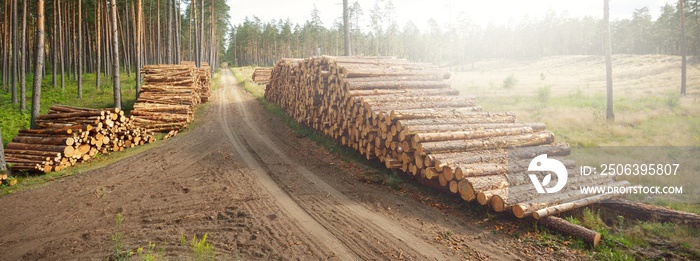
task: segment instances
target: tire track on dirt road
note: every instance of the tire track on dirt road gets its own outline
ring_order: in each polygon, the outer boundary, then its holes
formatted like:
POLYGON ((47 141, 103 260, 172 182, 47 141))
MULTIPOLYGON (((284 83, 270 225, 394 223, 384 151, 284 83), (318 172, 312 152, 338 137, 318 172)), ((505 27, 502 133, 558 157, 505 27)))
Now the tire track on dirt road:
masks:
MULTIPOLYGON (((272 172, 279 171, 286 171, 285 177, 296 177, 291 181, 299 185, 305 185, 315 191, 308 191, 303 195, 290 194, 294 200, 329 231, 364 259, 369 258, 387 258, 393 251, 396 257, 406 256, 418 259, 443 260, 448 258, 436 247, 406 230, 401 226, 387 217, 374 212, 359 204, 321 179, 318 175, 299 163, 293 160, 261 130, 267 128, 254 122, 253 117, 246 106, 257 104, 249 97, 244 101, 242 90, 234 81, 230 71, 224 69, 221 80, 223 88, 220 96, 224 105, 232 103, 227 99, 232 96, 238 112, 236 131, 246 138, 246 142, 257 145, 249 149, 251 154, 256 154, 261 163, 272 172), (378 241, 387 245, 377 244, 378 241)), ((287 179, 277 181, 287 185, 287 179)), ((224 117, 228 117, 225 112, 219 114, 224 117)))
MULTIPOLYGON (((277 185, 264 170, 250 152, 244 150, 243 141, 241 143, 239 134, 232 131, 228 119, 230 118, 228 104, 226 89, 235 88, 225 83, 219 97, 218 112, 219 122, 227 137, 232 144, 235 150, 258 179, 261 184, 276 201, 279 207, 289 214, 289 216, 294 217, 309 235, 316 238, 319 243, 323 244, 334 253, 342 260, 359 259, 356 255, 327 230, 309 215, 291 199, 288 194, 277 185)), ((232 77, 229 70, 223 70, 228 73, 228 77, 232 77)))

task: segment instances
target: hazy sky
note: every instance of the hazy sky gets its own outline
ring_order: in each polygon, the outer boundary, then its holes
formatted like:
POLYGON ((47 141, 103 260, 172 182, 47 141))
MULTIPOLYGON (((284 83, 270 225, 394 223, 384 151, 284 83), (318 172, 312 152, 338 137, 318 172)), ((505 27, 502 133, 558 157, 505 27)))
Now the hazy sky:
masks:
MULTIPOLYGON (((501 24, 518 23, 526 14, 531 18, 540 18, 548 11, 553 11, 560 15, 565 12, 568 17, 576 17, 587 16, 602 17, 603 0, 503 0, 499 1, 451 0, 392 0, 396 10, 399 26, 403 27, 410 19, 421 29, 425 28, 428 19, 432 17, 441 25, 446 25, 451 19, 454 24, 460 13, 465 13, 472 21, 484 26, 490 22, 501 24)), ((246 16, 250 18, 257 16, 264 22, 281 19, 285 20, 289 18, 292 22, 302 24, 309 19, 311 11, 315 3, 325 27, 329 27, 342 16, 342 0, 261 0, 255 1, 227 0, 231 10, 230 14, 232 24, 241 24, 246 16)), ((658 16, 660 8, 667 3, 676 3, 676 0, 610 0, 611 20, 630 18, 635 9, 648 7, 654 19, 658 16)), ((358 0, 364 12, 363 17, 366 21, 376 0, 358 0)), ((350 4, 356 0, 349 0, 350 4)))

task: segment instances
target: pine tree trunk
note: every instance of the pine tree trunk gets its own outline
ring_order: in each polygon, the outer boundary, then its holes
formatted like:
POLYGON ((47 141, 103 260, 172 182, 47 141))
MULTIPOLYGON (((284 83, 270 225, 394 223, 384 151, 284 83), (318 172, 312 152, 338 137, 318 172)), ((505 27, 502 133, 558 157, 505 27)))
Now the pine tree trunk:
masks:
POLYGON ((135 85, 136 93, 136 99, 138 99, 140 91, 141 79, 141 70, 142 64, 141 55, 141 45, 142 23, 142 0, 137 0, 136 7, 136 16, 135 14, 136 21, 136 36, 135 40, 136 48, 136 81, 135 85))
POLYGON ((205 47, 204 44, 204 0, 200 0, 200 13, 201 11, 200 20, 200 32, 199 43, 200 47, 199 49, 200 65, 197 67, 201 66, 201 63, 204 57, 203 56, 203 51, 205 47))
POLYGON ((606 72, 607 96, 607 100, 606 119, 610 122, 614 122, 613 97, 613 88, 612 69, 611 46, 611 37, 609 17, 609 0, 604 0, 604 14, 605 36, 604 46, 605 48, 606 72))
POLYGON ((181 42, 181 26, 180 5, 180 1, 178 0, 174 0, 175 2, 175 11, 174 9, 175 18, 174 23, 175 21, 175 44, 174 63, 178 65, 181 61, 181 49, 182 51, 181 42))
POLYGON ((213 48, 214 38, 214 26, 213 28, 214 22, 214 11, 213 13, 214 0, 211 0, 210 5, 209 27, 210 31, 209 46, 209 60, 210 70, 212 70, 212 74, 213 74, 214 66, 214 52, 213 48))
POLYGON ((76 51, 77 57, 77 76, 78 94, 78 98, 82 98, 82 91, 83 93, 82 84, 82 42, 83 42, 82 35, 82 0, 78 0, 78 20, 77 24, 78 28, 77 53, 76 51))
POLYGON ((102 57, 101 50, 101 26, 100 28, 101 20, 101 0, 96 0, 96 7, 95 5, 96 13, 96 21, 95 34, 96 38, 95 42, 96 46, 96 89, 98 90, 100 89, 101 73, 101 55, 102 57))
POLYGON ((173 32, 172 23, 172 0, 166 0, 166 6, 167 12, 166 16, 167 26, 166 49, 166 63, 171 64, 173 63, 172 56, 172 42, 173 44, 172 37, 172 30, 173 32))
POLYGON ((64 50, 65 52, 64 38, 63 31, 64 29, 62 21, 61 7, 61 3, 60 2, 56 5, 58 5, 58 27, 60 47, 59 48, 60 52, 59 57, 60 55, 61 78, 61 81, 62 91, 65 91, 65 60, 64 62, 65 57, 64 50))
POLYGON ((18 81, 19 57, 19 46, 18 39, 19 35, 18 28, 18 6, 17 0, 12 0, 12 29, 13 33, 12 46, 13 55, 12 56, 12 87, 11 85, 12 93, 12 103, 14 104, 18 103, 17 90, 18 81))
MULTIPOLYGON (((3 18, 2 31, 2 41, 3 45, 2 48, 3 52, 2 71, 2 84, 4 90, 9 91, 8 87, 9 69, 9 43, 8 45, 10 35, 8 26, 9 22, 9 12, 3 12, 4 14, 3 18)), ((3 10, 8 10, 8 8, 10 1, 4 1, 3 10)))
POLYGON ((20 111, 25 111, 26 109, 26 60, 28 59, 27 54, 27 43, 28 45, 27 36, 27 1, 23 1, 22 22, 22 30, 20 36, 22 37, 21 50, 21 55, 20 78, 20 111))
POLYGON ((2 134, 0 129, 0 173, 4 173, 7 171, 7 167, 6 160, 4 154, 4 148, 2 140, 2 134))
POLYGON ((679 0, 680 25, 680 45, 682 61, 681 68, 681 89, 680 93, 682 97, 686 95, 686 54, 687 56, 686 49, 685 17, 684 10, 684 5, 683 0, 679 0))
POLYGON ((344 45, 345 53, 344 51, 345 56, 351 56, 352 54, 351 48, 350 45, 349 20, 348 1, 349 0, 343 0, 343 12, 344 34, 344 45))
POLYGON ((37 0, 37 31, 36 38, 37 36, 36 53, 36 59, 34 79, 32 100, 31 123, 32 128, 36 128, 36 120, 39 114, 40 108, 41 86, 42 76, 42 72, 44 65, 44 0, 37 0))
POLYGON ((119 51, 118 44, 119 46, 117 15, 117 8, 116 1, 110 1, 111 7, 112 43, 113 56, 112 61, 112 77, 113 87, 114 107, 121 109, 121 94, 120 84, 119 57, 119 51))
POLYGON ((197 62, 194 58, 194 51, 193 42, 196 34, 196 30, 193 30, 194 23, 192 22, 197 19, 196 18, 196 8, 190 7, 191 15, 188 19, 188 50, 187 54, 188 56, 188 60, 194 61, 197 62))
POLYGON ((162 64, 161 53, 162 55, 161 40, 161 25, 160 20, 161 22, 160 13, 160 9, 161 11, 160 4, 160 0, 156 0, 156 10, 157 14, 156 23, 157 21, 156 30, 156 54, 155 52, 156 58, 156 63, 161 64, 162 64))
POLYGON ((193 9, 194 15, 193 25, 194 29, 194 38, 193 36, 194 42, 194 59, 197 67, 201 67, 200 53, 199 36, 199 31, 197 13, 196 0, 193 0, 193 6, 190 8, 193 9))
POLYGON ((71 37, 72 45, 72 52, 71 56, 72 68, 73 72, 72 70, 73 79, 77 81, 78 79, 78 55, 77 53, 79 52, 78 47, 78 40, 80 40, 76 37, 77 35, 77 27, 75 23, 75 15, 76 11, 75 8, 77 8, 73 4, 69 13, 72 14, 71 18, 74 18, 70 20, 72 33, 71 37))
POLYGON ((53 72, 52 77, 52 83, 54 90, 57 86, 57 82, 56 80, 57 72, 57 60, 58 58, 57 54, 58 50, 57 41, 56 33, 57 35, 56 22, 56 14, 57 16, 56 10, 57 6, 56 1, 53 1, 53 12, 52 33, 51 32, 52 40, 52 45, 51 43, 52 51, 52 64, 53 64, 52 68, 53 72))

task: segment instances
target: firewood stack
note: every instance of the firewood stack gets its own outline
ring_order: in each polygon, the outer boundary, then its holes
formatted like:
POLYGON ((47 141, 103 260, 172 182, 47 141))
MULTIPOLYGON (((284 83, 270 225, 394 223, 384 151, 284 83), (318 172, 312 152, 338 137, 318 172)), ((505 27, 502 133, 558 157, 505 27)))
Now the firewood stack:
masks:
POLYGON ((38 116, 36 129, 20 130, 18 135, 6 146, 5 153, 8 164, 14 170, 41 171, 45 173, 53 171, 59 171, 67 167, 89 160, 99 153, 108 153, 114 151, 119 151, 152 142, 155 140, 152 134, 133 125, 128 118, 124 116, 124 112, 116 108, 106 109, 91 109, 57 105, 50 107, 49 114, 38 116))
POLYGON ((209 101, 211 94, 211 83, 212 77, 211 72, 211 68, 207 62, 203 62, 201 67, 197 69, 198 73, 197 77, 198 77, 197 83, 199 86, 199 94, 201 98, 201 103, 205 103, 209 101))
POLYGON ((138 99, 131 113, 131 118, 134 124, 151 132, 168 132, 172 130, 179 130, 186 127, 192 122, 194 115, 194 108, 201 102, 199 85, 197 81, 198 69, 192 65, 181 65, 165 64, 163 65, 147 65, 142 68, 142 72, 144 76, 144 84, 141 88, 138 99))
MULTIPOLYGON (((630 184, 595 175, 581 176, 573 161, 560 158, 571 153, 568 145, 554 143, 554 134, 541 123, 519 123, 512 112, 485 112, 477 105, 474 97, 460 96, 458 91, 450 87, 449 74, 433 65, 413 62, 389 57, 333 57, 325 56, 302 59, 281 59, 272 70, 265 94, 266 98, 277 103, 299 122, 315 129, 358 151, 368 159, 379 159, 387 168, 396 169, 423 179, 468 201, 476 200, 482 205, 490 205, 496 212, 510 211, 520 218, 533 216, 537 219, 613 197, 613 194, 581 194, 579 186, 600 185, 625 186, 630 184), (530 161, 540 154, 560 160, 569 172, 567 187, 558 193, 538 194, 528 174, 536 174, 541 182, 549 172, 528 172, 530 161)), ((551 181, 543 187, 550 187, 557 183, 557 175, 552 175, 551 181)))
POLYGON ((269 82, 271 77, 272 69, 273 68, 267 67, 259 67, 254 70, 254 72, 252 76, 252 80, 257 83, 265 84, 269 82))

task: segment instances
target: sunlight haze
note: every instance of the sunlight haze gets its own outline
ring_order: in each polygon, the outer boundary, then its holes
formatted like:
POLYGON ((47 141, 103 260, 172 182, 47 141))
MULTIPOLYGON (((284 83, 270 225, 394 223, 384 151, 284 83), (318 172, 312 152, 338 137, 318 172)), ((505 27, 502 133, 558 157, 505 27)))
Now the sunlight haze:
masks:
MULTIPOLYGON (((431 18, 435 19, 440 26, 447 27, 450 22, 456 23, 466 16, 470 20, 481 26, 485 26, 490 22, 503 25, 516 24, 524 18, 538 19, 544 16, 549 12, 554 12, 557 16, 576 17, 590 16, 595 17, 602 17, 602 9, 603 1, 564 1, 554 0, 520 1, 509 0, 503 1, 466 1, 444 0, 433 1, 417 0, 392 0, 396 10, 396 16, 399 26, 403 27, 408 21, 412 21, 422 30, 427 27, 427 21, 431 18)), ((231 7, 231 23, 235 25, 243 22, 246 17, 252 19, 255 15, 263 22, 280 19, 284 20, 289 19, 294 23, 302 24, 310 18, 311 11, 315 5, 319 12, 320 17, 325 27, 332 27, 335 22, 342 20, 342 0, 254 1, 246 1, 226 0, 231 7)), ((676 1, 664 0, 615 0, 610 3, 611 13, 611 20, 630 18, 635 9, 648 7, 651 15, 654 19, 659 15, 661 7, 668 3, 675 5, 676 1)), ((358 0, 363 12, 362 17, 363 29, 368 27, 370 11, 375 4, 376 0, 358 0)), ((350 5, 356 1, 349 0, 350 5)), ((379 5, 383 7, 386 0, 379 5)))

